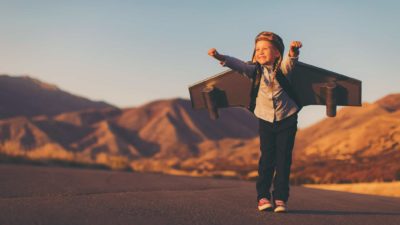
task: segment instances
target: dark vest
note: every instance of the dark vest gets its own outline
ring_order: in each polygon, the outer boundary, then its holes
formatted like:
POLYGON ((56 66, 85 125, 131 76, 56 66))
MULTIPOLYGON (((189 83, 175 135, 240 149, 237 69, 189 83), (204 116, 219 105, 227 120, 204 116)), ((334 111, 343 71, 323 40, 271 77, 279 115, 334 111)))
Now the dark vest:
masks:
MULTIPOLYGON (((262 75, 262 66, 258 63, 255 64, 256 68, 255 71, 252 77, 252 86, 250 96, 251 94, 251 98, 249 106, 249 110, 254 113, 254 112, 256 105, 256 100, 258 93, 260 85, 260 83, 262 75)), ((302 105, 297 95, 294 91, 289 81, 285 76, 279 68, 276 74, 276 78, 281 87, 296 104, 299 108, 298 112, 302 109, 302 105)))

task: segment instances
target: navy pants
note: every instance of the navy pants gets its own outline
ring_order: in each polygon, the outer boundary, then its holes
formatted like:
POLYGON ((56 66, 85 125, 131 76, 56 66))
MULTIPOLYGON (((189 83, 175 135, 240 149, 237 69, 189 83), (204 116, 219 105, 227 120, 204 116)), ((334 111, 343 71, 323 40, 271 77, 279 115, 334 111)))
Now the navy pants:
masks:
POLYGON ((259 119, 259 130, 261 155, 259 160, 258 175, 259 175, 256 183, 257 195, 257 201, 262 198, 266 198, 271 200, 271 196, 270 189, 273 182, 273 189, 272 196, 274 200, 282 200, 286 202, 289 197, 289 183, 290 169, 292 161, 292 152, 294 144, 296 132, 297 132, 297 113, 296 113, 280 121, 276 121, 272 123, 259 119))

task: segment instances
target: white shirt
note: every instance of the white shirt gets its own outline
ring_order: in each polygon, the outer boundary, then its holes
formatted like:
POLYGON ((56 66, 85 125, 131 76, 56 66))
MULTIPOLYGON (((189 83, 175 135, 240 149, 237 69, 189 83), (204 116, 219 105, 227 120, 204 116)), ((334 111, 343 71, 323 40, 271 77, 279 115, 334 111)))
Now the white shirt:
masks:
MULTIPOLYGON (((270 71, 273 69, 263 66, 263 71, 259 89, 256 100, 256 106, 254 112, 255 115, 259 118, 269 122, 279 121, 288 117, 298 111, 298 107, 294 101, 288 95, 279 84, 279 83, 275 78, 276 74, 270 71)), ((226 59, 223 65, 228 67, 250 78, 253 76, 255 69, 255 65, 251 65, 233 57, 225 56, 226 59)), ((285 56, 281 64, 281 71, 290 82, 290 74, 299 58, 297 57, 293 57, 285 56)))

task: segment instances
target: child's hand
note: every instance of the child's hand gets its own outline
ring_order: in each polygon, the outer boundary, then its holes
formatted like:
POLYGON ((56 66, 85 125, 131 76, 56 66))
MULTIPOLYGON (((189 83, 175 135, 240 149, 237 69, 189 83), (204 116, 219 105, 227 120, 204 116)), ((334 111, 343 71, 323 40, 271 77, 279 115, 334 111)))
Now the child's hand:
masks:
POLYGON ((209 48, 208 55, 212 57, 213 57, 218 60, 220 61, 221 64, 224 60, 225 62, 225 58, 224 55, 219 54, 215 48, 211 48, 210 50, 209 48))
POLYGON ((292 41, 290 45, 290 49, 296 50, 297 48, 297 50, 302 47, 302 43, 299 41, 292 41))
POLYGON ((208 55, 214 57, 217 55, 218 55, 218 53, 216 49, 215 48, 211 48, 210 50, 209 48, 208 55))
POLYGON ((299 50, 302 46, 302 43, 299 41, 292 41, 290 44, 289 56, 292 57, 297 57, 299 54, 299 50))

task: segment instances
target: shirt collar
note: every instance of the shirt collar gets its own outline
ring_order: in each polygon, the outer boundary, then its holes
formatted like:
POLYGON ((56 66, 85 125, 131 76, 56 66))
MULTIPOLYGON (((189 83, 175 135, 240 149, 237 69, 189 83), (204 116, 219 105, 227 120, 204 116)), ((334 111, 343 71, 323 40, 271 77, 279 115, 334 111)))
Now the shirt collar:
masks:
POLYGON ((268 72, 271 73, 273 69, 273 65, 262 65, 262 66, 265 70, 266 68, 268 72))

